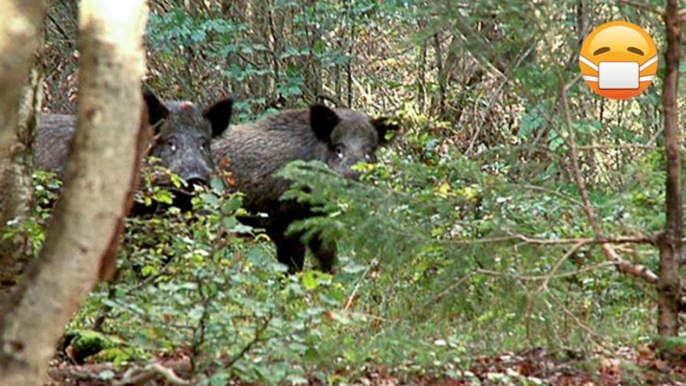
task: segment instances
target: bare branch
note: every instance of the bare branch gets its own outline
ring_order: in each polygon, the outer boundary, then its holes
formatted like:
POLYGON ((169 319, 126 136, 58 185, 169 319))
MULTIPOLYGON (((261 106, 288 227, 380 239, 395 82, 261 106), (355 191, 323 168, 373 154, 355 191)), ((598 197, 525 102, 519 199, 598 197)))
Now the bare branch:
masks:
POLYGON ((581 328, 587 332, 588 336, 591 336, 595 338, 597 342, 603 342, 604 337, 598 334, 592 329, 583 323, 581 321, 577 316, 566 307, 564 305, 556 296, 552 295, 550 296, 555 302, 563 311, 568 316, 581 328))
POLYGON ((427 302, 421 307, 423 309, 431 305, 433 305, 440 301, 444 296, 452 292, 456 288, 460 286, 470 278, 478 273, 482 273, 481 270, 477 270, 466 275, 462 277, 454 283, 449 286, 444 290, 427 302))
POLYGON ((583 203, 575 199, 558 192, 545 188, 537 186, 531 185, 523 185, 524 188, 537 191, 541 191, 541 192, 549 194, 554 195, 571 203, 578 206, 583 207, 583 203))
POLYGON ((579 150, 605 150, 628 149, 638 149, 655 150, 662 148, 654 145, 645 144, 647 145, 641 144, 625 144, 621 145, 585 145, 576 147, 579 150))
POLYGON ((664 11, 658 7, 653 7, 647 4, 642 3, 640 2, 629 0, 619 0, 618 2, 619 4, 623 4, 635 7, 646 11, 652 13, 659 15, 663 15, 664 11))
POLYGON ((519 234, 510 233, 517 238, 528 244, 549 245, 562 245, 579 244, 583 245, 606 244, 647 244, 656 245, 656 237, 647 236, 631 237, 625 237, 587 238, 565 239, 553 240, 532 238, 519 234))
POLYGON ((371 268, 371 266, 368 266, 363 273, 355 285, 352 292, 346 301, 343 308, 344 311, 348 311, 349 309, 352 305, 358 290, 360 286, 364 281, 363 279, 364 279, 371 268))
MULTIPOLYGON (((603 233, 595 218, 595 214, 592 207, 584 181, 581 175, 580 168, 578 164, 578 156, 576 146, 574 139, 574 131, 567 101, 566 87, 561 75, 558 71, 558 76, 561 86, 561 93, 560 97, 562 110, 564 114, 565 123, 567 130, 567 140, 569 148, 569 155, 572 172, 584 205, 583 207, 586 213, 589 222, 598 239, 604 238, 603 233)), ((611 261, 616 261, 618 270, 623 273, 640 278, 654 284, 656 283, 658 278, 656 274, 646 267, 641 265, 637 265, 622 259, 614 250, 610 244, 602 243, 601 246, 606 257, 611 261)))
POLYGON ((550 280, 555 274, 566 260, 582 247, 584 244, 583 242, 579 242, 574 245, 570 250, 565 253, 561 259, 554 265, 549 274, 545 275, 545 278, 541 284, 539 289, 535 292, 540 292, 547 288, 547 286, 550 280))
POLYGON ((553 275, 521 275, 501 272, 483 269, 474 270, 474 274, 479 274, 497 277, 505 277, 525 281, 534 281, 545 280, 549 278, 554 278, 556 279, 575 276, 603 268, 617 265, 617 262, 610 261, 606 261, 601 263, 576 270, 553 275))
POLYGON ((270 309, 269 316, 265 317, 263 322, 261 326, 256 329, 255 334, 253 338, 243 349, 227 362, 225 363, 225 367, 230 367, 234 364, 240 359, 247 353, 248 353, 255 344, 260 341, 262 333, 266 330, 273 317, 273 313, 270 309))
POLYGON ((451 240, 447 243, 453 244, 462 245, 483 244, 499 242, 510 241, 517 238, 513 236, 505 236, 503 237, 497 237, 485 238, 469 240, 451 240))

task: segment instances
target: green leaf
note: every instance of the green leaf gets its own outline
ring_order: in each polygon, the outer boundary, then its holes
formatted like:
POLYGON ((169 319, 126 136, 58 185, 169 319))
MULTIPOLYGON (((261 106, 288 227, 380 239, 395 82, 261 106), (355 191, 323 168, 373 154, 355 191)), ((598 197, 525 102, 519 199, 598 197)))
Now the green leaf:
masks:
POLYGON ((301 279, 304 286, 306 290, 311 291, 319 287, 319 280, 317 276, 315 271, 311 270, 303 273, 301 279))
POLYGON ((170 191, 159 189, 161 190, 156 190, 154 194, 154 199, 159 202, 168 204, 172 204, 173 202, 173 195, 170 191))
POLYGON ((209 204, 217 206, 221 204, 221 202, 218 197, 213 194, 207 193, 203 193, 199 195, 201 199, 209 204))

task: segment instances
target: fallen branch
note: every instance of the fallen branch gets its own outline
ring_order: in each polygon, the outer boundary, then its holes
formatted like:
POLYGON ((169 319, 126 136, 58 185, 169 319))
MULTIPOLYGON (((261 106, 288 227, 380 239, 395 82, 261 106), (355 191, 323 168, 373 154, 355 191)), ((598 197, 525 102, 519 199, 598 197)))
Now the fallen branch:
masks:
POLYGON ((172 369, 167 368, 157 363, 150 363, 142 369, 132 368, 125 372, 121 380, 113 383, 114 386, 138 385, 147 383, 149 381, 156 379, 162 379, 171 385, 180 386, 190 385, 190 381, 185 380, 177 376, 172 369))

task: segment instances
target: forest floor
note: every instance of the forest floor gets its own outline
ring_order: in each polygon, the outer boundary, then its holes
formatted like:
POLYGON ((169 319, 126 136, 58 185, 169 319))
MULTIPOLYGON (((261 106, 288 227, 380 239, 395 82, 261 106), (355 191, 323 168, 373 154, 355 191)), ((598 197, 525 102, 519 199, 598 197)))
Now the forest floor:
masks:
MULTIPOLYGON (((652 347, 646 346, 638 349, 624 348, 610 353, 598 354, 591 358, 575 358, 571 355, 566 359, 556 359, 541 349, 533 350, 518 354, 506 353, 491 357, 475 358, 462 375, 452 377, 409 374, 381 366, 366 366, 361 376, 359 371, 346 383, 371 386, 422 385, 453 386, 474 385, 584 385, 622 386, 631 385, 686 385, 686 356, 670 363, 658 358, 652 347)), ((124 367, 118 370, 108 363, 76 365, 61 363, 52 366, 44 386, 68 386, 153 385, 161 386, 174 385, 193 385, 186 380, 190 371, 190 359, 182 356, 175 358, 160 358, 156 363, 145 368, 124 367)), ((321 385, 326 384, 317 379, 310 379, 308 385, 321 385)), ((346 379, 346 374, 339 372, 335 374, 337 379, 346 379)), ((237 386, 248 385, 237 380, 228 384, 237 386)))

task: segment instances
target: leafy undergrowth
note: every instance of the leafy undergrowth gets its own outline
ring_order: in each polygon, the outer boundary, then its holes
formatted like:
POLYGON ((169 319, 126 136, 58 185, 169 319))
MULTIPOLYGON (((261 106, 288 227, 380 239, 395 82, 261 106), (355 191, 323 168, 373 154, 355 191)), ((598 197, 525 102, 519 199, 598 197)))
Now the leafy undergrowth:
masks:
MULTIPOLYGON (((284 277, 285 267, 275 262, 273 245, 259 231, 242 225, 236 218, 243 213, 241 195, 227 193, 220 179, 196 196, 194 213, 179 213, 173 209, 151 218, 129 218, 114 281, 99 284, 71 321, 50 372, 49 385, 279 385, 284 384, 441 385, 678 385, 686 374, 684 364, 661 362, 652 347, 655 309, 653 288, 617 273, 595 245, 556 244, 556 240, 588 237, 591 232, 575 199, 573 187, 562 185, 553 192, 518 188, 500 174, 488 172, 464 157, 447 156, 428 165, 403 162, 402 158, 365 169, 364 183, 352 184, 314 165, 295 164, 283 172, 309 187, 297 183, 290 196, 322 207, 329 214, 301 225, 320 230, 340 243, 336 275, 325 275, 309 268, 296 276, 284 277)), ((610 234, 627 234, 633 229, 659 228, 660 220, 652 202, 661 192, 636 183, 635 189, 618 194, 599 188, 591 193, 610 234)), ((38 252, 49 213, 42 212, 16 232, 25 232, 38 252)), ((648 247, 623 248, 625 255, 655 269, 657 255, 648 247)), ((165 190, 151 188, 142 192, 149 200, 167 202, 172 198, 165 190)), ((38 198, 51 203, 51 184, 37 178, 38 198)))
MULTIPOLYGON (((393 368, 372 364, 364 365, 354 371, 343 369, 331 374, 325 374, 326 379, 313 375, 302 380, 301 385, 349 384, 389 386, 400 385, 429 385, 446 386, 479 385, 673 385, 686 385, 686 362, 668 363, 658 358, 651 347, 646 346, 636 349, 626 347, 617 349, 613 352, 597 353, 587 358, 577 358, 571 353, 565 358, 555 358, 543 349, 536 349, 520 353, 505 353, 495 356, 475 358, 471 364, 456 371, 449 376, 409 372, 404 368, 393 368)), ((178 352, 175 356, 160 357, 145 367, 123 367, 118 369, 111 363, 72 365, 65 363, 54 364, 49 371, 49 378, 44 386, 92 386, 153 384, 158 386, 194 384, 190 379, 192 364, 188 356, 178 352)), ((231 379, 227 384, 236 385, 256 385, 231 379)))

